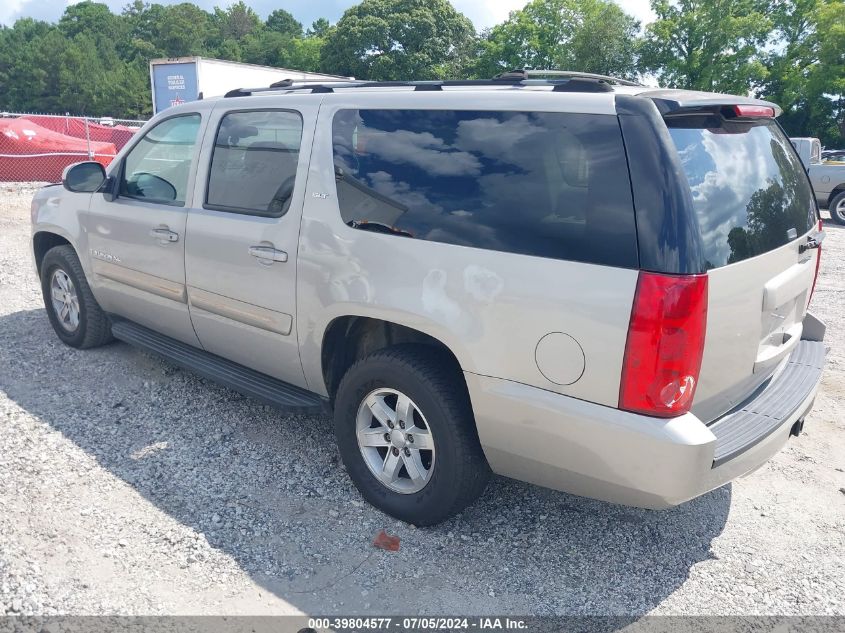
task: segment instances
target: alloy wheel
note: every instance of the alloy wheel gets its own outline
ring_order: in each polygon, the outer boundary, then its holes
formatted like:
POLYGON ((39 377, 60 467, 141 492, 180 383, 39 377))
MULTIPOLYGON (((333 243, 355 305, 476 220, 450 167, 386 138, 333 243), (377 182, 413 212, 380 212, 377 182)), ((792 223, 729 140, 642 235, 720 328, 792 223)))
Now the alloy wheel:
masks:
POLYGON ((50 289, 51 301, 56 316, 62 328, 71 333, 76 331, 79 326, 80 309, 78 296, 72 280, 64 270, 58 268, 51 274, 50 289))
POLYGON ((840 223, 845 223, 845 198, 844 196, 832 210, 831 208, 831 213, 836 215, 840 223))
POLYGON ((380 483, 392 491, 404 494, 412 494, 420 491, 428 484, 434 471, 435 447, 430 427, 416 404, 406 395, 399 391, 388 388, 379 388, 368 394, 361 403, 357 412, 356 431, 358 445, 367 467, 380 483))

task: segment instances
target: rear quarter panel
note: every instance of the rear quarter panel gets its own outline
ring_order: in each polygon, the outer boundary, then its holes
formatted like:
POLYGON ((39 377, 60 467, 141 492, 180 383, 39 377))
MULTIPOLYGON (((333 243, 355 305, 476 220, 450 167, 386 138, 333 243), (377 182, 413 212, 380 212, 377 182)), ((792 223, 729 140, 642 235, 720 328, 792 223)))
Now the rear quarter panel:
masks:
MULTIPOLYGON (((365 316, 398 323, 433 336, 450 348, 465 371, 515 381, 610 406, 617 406, 620 372, 638 271, 492 251, 362 231, 343 224, 337 202, 331 139, 331 116, 342 107, 366 107, 366 95, 357 95, 355 103, 344 103, 339 95, 330 95, 321 107, 309 173, 298 259, 298 330, 303 368, 310 388, 326 395, 321 364, 321 348, 325 330, 334 319, 346 315, 365 316), (585 360, 581 377, 568 386, 554 383, 541 373, 534 358, 538 343, 547 333, 565 332, 579 343, 585 360)), ((565 99, 547 99, 546 107, 565 110, 565 99)), ((460 109, 481 109, 478 101, 445 106, 460 109)), ((408 94, 414 101, 407 107, 427 107, 422 95, 408 94)), ((508 109, 537 108, 507 99, 508 109)), ((382 95, 371 95, 375 107, 386 107, 377 100, 382 95)), ((612 101, 592 107, 612 108, 612 101)), ((386 97, 397 107, 395 93, 386 97)), ((488 109, 503 108, 494 102, 488 109)))

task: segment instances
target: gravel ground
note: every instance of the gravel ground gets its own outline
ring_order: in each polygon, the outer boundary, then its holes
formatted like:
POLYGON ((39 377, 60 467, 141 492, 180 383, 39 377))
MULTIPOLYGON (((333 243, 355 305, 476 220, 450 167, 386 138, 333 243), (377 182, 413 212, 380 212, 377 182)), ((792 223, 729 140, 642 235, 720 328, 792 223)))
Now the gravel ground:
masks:
POLYGON ((827 321, 830 352, 823 387, 804 434, 756 473, 673 510, 654 512, 609 505, 499 478, 492 482, 483 499, 460 516, 436 528, 418 529, 397 522, 363 503, 339 465, 329 419, 286 416, 121 343, 82 353, 61 344, 49 327, 28 253, 30 188, 0 184, 0 538, 0 614, 385 614, 407 613, 536 614, 845 614, 845 347, 841 328, 845 296, 845 230, 830 224, 813 309, 827 321), (371 539, 383 527, 403 540, 398 554, 373 549, 371 539))

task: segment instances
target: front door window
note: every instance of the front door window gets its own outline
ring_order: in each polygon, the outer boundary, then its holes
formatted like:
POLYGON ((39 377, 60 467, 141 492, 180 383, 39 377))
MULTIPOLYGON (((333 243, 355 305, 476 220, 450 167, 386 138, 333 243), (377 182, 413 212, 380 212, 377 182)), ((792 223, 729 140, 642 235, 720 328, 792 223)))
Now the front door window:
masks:
POLYGON ((136 144, 126 157, 120 184, 120 196, 176 206, 184 206, 187 192, 189 175, 201 119, 198 113, 170 118, 158 124, 146 133, 142 139, 136 144))

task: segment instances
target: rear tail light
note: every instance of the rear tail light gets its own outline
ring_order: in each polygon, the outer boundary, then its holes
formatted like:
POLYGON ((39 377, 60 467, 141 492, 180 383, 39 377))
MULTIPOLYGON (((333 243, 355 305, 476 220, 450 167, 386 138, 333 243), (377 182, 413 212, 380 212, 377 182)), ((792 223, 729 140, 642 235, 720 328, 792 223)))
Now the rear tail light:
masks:
MULTIPOLYGON (((818 277, 819 272, 822 253, 822 247, 820 243, 817 249, 817 254, 815 270, 815 274, 808 303, 812 300, 818 277)), ((823 223, 821 219, 819 219, 818 226, 818 230, 820 233, 823 229, 823 223)))
POLYGON ((775 114, 775 109, 769 106, 742 104, 744 105, 733 105, 733 111, 737 117, 757 117, 774 118, 775 114))
POLYGON ((629 326, 621 379, 619 405, 622 409, 657 417, 672 417, 684 414, 690 409, 698 381, 704 345, 708 297, 708 278, 706 274, 677 276, 651 273, 640 271, 629 326))

